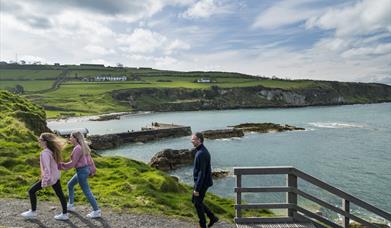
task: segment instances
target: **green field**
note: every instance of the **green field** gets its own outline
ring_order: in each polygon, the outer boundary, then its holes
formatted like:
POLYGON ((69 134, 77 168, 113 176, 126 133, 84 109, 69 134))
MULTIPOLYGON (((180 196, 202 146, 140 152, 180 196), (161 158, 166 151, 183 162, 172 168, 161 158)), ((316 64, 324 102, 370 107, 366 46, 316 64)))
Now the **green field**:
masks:
POLYGON ((19 85, 23 86, 24 90, 28 92, 31 92, 43 90, 51 88, 52 85, 54 81, 52 80, 35 80, 31 81, 0 81, 0 89, 4 89, 16 87, 14 86, 19 85))
POLYGON ((61 70, 23 70, 19 69, 15 70, 7 69, 0 69, 0 80, 27 80, 48 79, 54 79, 58 77, 62 72, 61 70))
POLYGON ((49 69, 45 70, 11 69, 0 69, 0 89, 13 88, 18 84, 24 87, 26 92, 25 96, 37 104, 52 108, 48 108, 47 112, 48 118, 54 118, 62 116, 75 116, 127 111, 131 111, 129 104, 116 101, 111 97, 111 91, 125 89, 152 88, 178 88, 201 89, 209 89, 213 86, 217 86, 221 88, 228 88, 261 86, 272 88, 291 89, 298 88, 315 87, 320 85, 320 83, 307 80, 297 80, 293 81, 283 80, 276 80, 252 77, 248 75, 226 72, 187 72, 165 71, 147 68, 107 68, 99 67, 93 68, 73 66, 63 66, 61 70, 49 69), (93 77, 104 74, 103 75, 119 76, 126 75, 130 80, 123 82, 84 82, 79 79, 86 77, 93 77), (54 81, 63 72, 68 72, 64 75, 66 79, 56 90, 42 91, 51 88, 54 81), (216 81, 212 83, 194 83, 194 81, 201 78, 210 79, 216 81), (38 79, 54 79, 52 80, 36 80, 38 79), (161 82, 161 80, 170 80, 167 82, 161 82), (17 79, 16 81, 3 79, 17 79), (136 77, 138 80, 131 80, 136 77))

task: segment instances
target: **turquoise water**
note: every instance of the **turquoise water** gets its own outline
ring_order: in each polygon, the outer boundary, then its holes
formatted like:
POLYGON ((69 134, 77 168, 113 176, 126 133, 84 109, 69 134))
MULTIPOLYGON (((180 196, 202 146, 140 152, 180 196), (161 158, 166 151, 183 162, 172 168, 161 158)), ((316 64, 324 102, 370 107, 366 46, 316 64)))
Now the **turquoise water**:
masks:
MULTIPOLYGON (((269 122, 293 125, 306 128, 306 131, 261 134, 255 133, 246 134, 244 138, 224 140, 206 140, 205 144, 212 156, 212 168, 231 170, 238 166, 293 166, 370 203, 387 211, 391 212, 391 103, 378 104, 317 107, 279 109, 235 110, 161 113, 152 113, 124 116, 119 120, 114 120, 102 122, 93 122, 83 118, 49 122, 49 128, 57 129, 87 127, 91 134, 99 134, 137 130, 152 122, 161 122, 188 125, 195 131, 224 128, 228 126, 248 122, 269 122)), ((191 147, 190 137, 169 139, 143 144, 134 144, 126 145, 116 149, 103 151, 102 155, 117 155, 148 162, 154 154, 165 148, 180 149, 191 147)), ((233 197, 234 177, 230 176, 216 181, 211 191, 222 196, 233 197)), ((283 177, 273 178, 267 177, 244 178, 246 186, 267 185, 276 185, 285 183, 283 177)), ((340 205, 340 200, 305 183, 299 181, 299 186, 335 205, 340 205)), ((259 201, 283 201, 284 194, 267 194, 262 196, 254 196, 254 194, 246 194, 245 199, 250 202, 259 201)), ((183 182, 191 183, 192 167, 188 166, 171 173, 180 177, 183 182)))

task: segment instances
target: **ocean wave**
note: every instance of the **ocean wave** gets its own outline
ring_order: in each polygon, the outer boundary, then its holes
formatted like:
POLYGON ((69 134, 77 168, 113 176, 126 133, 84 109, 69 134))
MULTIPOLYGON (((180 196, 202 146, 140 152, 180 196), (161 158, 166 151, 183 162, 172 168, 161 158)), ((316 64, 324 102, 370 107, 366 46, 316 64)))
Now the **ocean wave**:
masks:
POLYGON ((225 138, 217 139, 215 140, 223 141, 227 141, 240 140, 243 138, 239 137, 232 137, 230 138, 225 138))
POLYGON ((363 125, 352 123, 334 122, 333 122, 311 122, 310 125, 320 128, 362 128, 365 126, 363 125))

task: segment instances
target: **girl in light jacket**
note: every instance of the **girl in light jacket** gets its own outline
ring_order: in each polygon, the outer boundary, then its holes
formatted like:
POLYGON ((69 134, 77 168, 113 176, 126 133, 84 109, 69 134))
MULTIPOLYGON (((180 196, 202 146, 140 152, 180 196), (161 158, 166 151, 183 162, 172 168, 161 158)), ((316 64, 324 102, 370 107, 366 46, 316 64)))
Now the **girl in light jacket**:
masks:
POLYGON ((78 183, 93 209, 93 211, 86 216, 92 218, 97 218, 101 217, 101 211, 98 206, 95 198, 90 189, 88 182, 88 177, 94 175, 96 171, 95 165, 91 157, 90 149, 85 141, 83 134, 79 132, 73 132, 70 136, 70 142, 75 146, 72 152, 71 157, 71 161, 67 163, 61 163, 59 168, 66 170, 73 168, 77 169, 76 170, 76 174, 72 177, 68 183, 68 189, 69 199, 67 207, 68 211, 75 211, 74 202, 74 186, 78 183))
POLYGON ((66 200, 61 187, 60 178, 60 172, 58 166, 61 161, 61 153, 62 145, 57 136, 51 133, 42 133, 38 139, 40 146, 44 149, 40 155, 40 159, 41 179, 32 186, 28 191, 30 199, 31 205, 31 210, 22 213, 21 216, 28 218, 36 218, 37 216, 36 207, 37 203, 36 192, 46 187, 52 186, 56 194, 60 200, 62 207, 62 213, 53 217, 58 220, 69 220, 67 213, 66 200))

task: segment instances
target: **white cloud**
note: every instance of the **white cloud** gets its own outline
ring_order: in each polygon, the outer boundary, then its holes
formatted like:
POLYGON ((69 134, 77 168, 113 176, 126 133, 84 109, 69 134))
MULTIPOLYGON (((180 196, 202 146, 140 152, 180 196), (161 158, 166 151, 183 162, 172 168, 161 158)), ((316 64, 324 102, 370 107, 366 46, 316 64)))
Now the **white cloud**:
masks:
POLYGON ((190 49, 190 45, 187 43, 178 39, 175 39, 174 41, 167 45, 166 49, 165 47, 165 52, 168 54, 170 54, 177 50, 188 50, 190 49))
POLYGON ((135 53, 139 53, 143 54, 150 53, 167 54, 169 55, 179 50, 186 50, 190 49, 190 45, 182 40, 177 39, 171 40, 165 36, 157 32, 142 28, 136 28, 130 35, 122 34, 117 39, 120 44, 127 45, 121 50, 126 52, 135 53))
POLYGON ((230 1, 212 0, 199 0, 189 7, 182 15, 185 18, 208 18, 212 16, 212 15, 228 13, 232 13, 235 7, 235 3, 229 2, 230 1))
POLYGON ((113 54, 115 53, 113 49, 109 50, 103 47, 95 45, 90 44, 88 45, 83 49, 93 54, 104 55, 109 54, 113 54))
POLYGON ((156 32, 151 31, 147 29, 139 28, 138 28, 134 30, 132 34, 128 35, 120 35, 118 39, 119 43, 126 44, 129 52, 140 53, 150 53, 161 47, 162 47, 163 43, 165 43, 167 39, 166 37, 156 32))
POLYGON ((389 29, 391 21, 391 1, 387 0, 365 0, 358 2, 352 6, 347 6, 343 8, 332 8, 322 15, 313 17, 308 20, 306 24, 307 28, 318 27, 322 29, 334 29, 336 32, 336 36, 340 37, 367 34, 375 32, 390 32, 389 29))
POLYGON ((302 21, 304 21, 313 16, 318 14, 320 9, 305 8, 305 3, 312 2, 309 0, 296 0, 294 1, 286 0, 277 3, 260 13, 255 20, 252 25, 253 28, 257 28, 272 29, 292 24, 302 21))
MULTIPOLYGON (((378 55, 382 55, 391 54, 391 43, 387 43, 389 44, 381 44, 377 45, 374 47, 365 47, 353 48, 348 50, 343 53, 342 52, 342 57, 348 58, 352 58, 356 57, 358 58, 362 57, 366 58, 369 56, 378 55)), ((391 62, 391 59, 389 59, 390 60, 391 62)))

